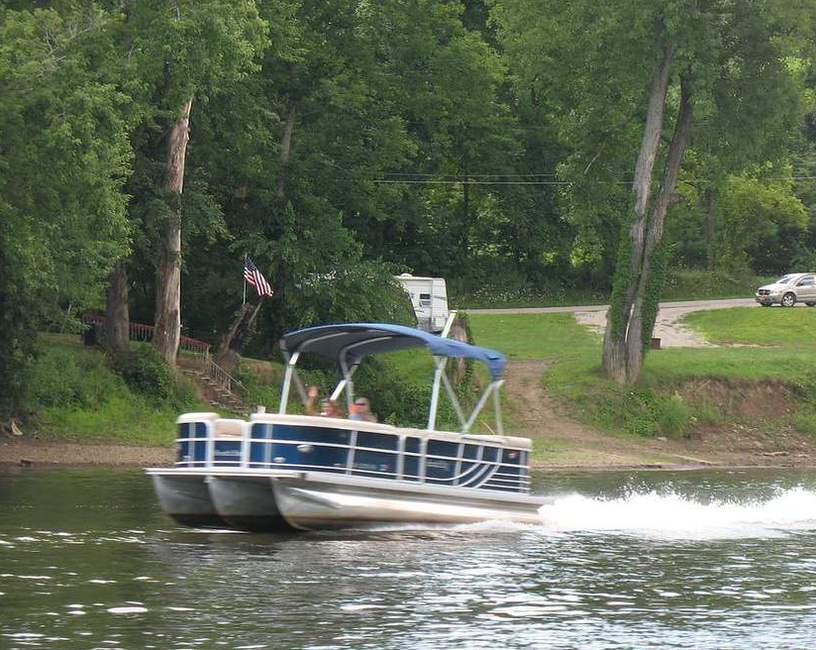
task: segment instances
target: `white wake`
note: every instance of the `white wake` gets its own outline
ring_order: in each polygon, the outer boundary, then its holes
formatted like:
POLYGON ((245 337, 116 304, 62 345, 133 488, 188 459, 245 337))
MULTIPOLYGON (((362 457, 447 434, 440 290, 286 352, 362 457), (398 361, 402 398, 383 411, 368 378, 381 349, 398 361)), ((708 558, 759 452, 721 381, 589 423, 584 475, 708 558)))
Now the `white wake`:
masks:
POLYGON ((816 530, 816 492, 802 487, 796 487, 779 491, 775 496, 763 500, 743 501, 712 500, 705 502, 670 492, 633 492, 621 498, 592 498, 576 494, 555 498, 552 504, 543 505, 539 511, 544 527, 549 530, 564 532, 587 531, 603 531, 629 533, 668 538, 715 538, 772 536, 794 531, 816 530))

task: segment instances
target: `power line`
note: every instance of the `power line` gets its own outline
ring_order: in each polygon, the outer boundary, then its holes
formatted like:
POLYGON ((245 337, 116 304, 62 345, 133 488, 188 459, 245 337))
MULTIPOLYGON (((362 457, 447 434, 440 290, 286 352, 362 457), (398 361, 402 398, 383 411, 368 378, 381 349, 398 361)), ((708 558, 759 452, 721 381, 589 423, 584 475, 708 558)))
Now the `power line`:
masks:
MULTIPOLYGON (((406 184, 429 185, 459 185, 465 183, 472 185, 530 185, 559 186, 574 185, 577 181, 537 180, 473 180, 473 174, 466 178, 450 179, 429 178, 423 179, 390 179, 386 178, 368 179, 374 184, 406 184)), ((764 181, 807 180, 816 180, 816 176, 812 175, 781 177, 772 177, 760 179, 764 181)), ((708 182, 713 179, 699 178, 679 179, 677 183, 691 183, 708 182)), ((600 184, 619 184, 626 185, 631 184, 632 180, 622 180, 620 181, 595 181, 600 184)), ((489 177, 492 175, 483 175, 489 177)))
POLYGON ((402 179, 375 178, 370 181, 377 184, 385 183, 395 183, 413 185, 460 185, 463 183, 470 185, 572 185, 572 181, 492 181, 464 179, 455 180, 425 179, 410 178, 402 179))

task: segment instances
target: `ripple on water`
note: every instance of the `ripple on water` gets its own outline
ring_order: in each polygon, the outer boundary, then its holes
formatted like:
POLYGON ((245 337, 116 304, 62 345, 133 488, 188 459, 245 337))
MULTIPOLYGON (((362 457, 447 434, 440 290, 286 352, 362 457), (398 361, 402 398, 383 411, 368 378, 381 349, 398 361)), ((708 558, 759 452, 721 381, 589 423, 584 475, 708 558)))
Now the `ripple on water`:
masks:
POLYGON ((107 612, 113 614, 139 614, 148 612, 148 610, 145 606, 127 605, 129 606, 111 607, 106 609, 107 612))

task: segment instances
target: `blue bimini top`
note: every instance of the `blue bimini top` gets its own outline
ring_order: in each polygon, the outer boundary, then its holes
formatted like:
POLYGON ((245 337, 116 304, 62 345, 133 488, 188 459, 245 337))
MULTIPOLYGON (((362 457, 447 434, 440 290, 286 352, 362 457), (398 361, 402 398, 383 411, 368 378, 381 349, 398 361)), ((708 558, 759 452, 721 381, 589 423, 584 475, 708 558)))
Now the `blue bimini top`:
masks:
POLYGON ((506 361, 505 356, 494 350, 471 345, 457 340, 440 337, 418 329, 393 324, 371 323, 352 323, 317 326, 286 333, 281 340, 281 347, 289 353, 314 353, 343 362, 348 366, 357 365, 365 356, 424 346, 435 356, 474 359, 486 364, 494 381, 501 378, 506 361))

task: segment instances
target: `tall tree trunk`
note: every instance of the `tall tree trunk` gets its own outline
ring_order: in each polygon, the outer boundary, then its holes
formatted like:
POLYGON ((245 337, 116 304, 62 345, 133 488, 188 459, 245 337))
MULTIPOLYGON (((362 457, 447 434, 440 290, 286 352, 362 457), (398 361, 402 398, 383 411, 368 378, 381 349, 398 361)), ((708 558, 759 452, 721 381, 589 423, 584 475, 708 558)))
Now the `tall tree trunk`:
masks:
POLYGON ((645 244, 646 222, 651 192, 653 170, 658 151, 663 126, 665 103, 673 55, 673 45, 668 41, 663 47, 658 69, 652 84, 643 136, 635 171, 632 189, 634 194, 634 219, 626 237, 621 241, 603 344, 602 366, 606 376, 620 383, 626 383, 626 339, 636 286, 637 276, 641 267, 645 244))
POLYGON ((111 273, 109 286, 106 299, 106 345, 111 352, 120 352, 128 349, 129 333, 129 316, 128 293, 126 261, 122 260, 115 265, 111 273))
POLYGON ((713 187, 707 187, 704 193, 704 197, 706 205, 706 247, 707 269, 712 272, 715 267, 714 238, 715 238, 715 195, 713 187))
POLYGON ((263 302, 263 298, 258 298, 258 302, 254 304, 249 302, 242 305, 235 317, 231 326, 220 342, 216 351, 215 361, 228 372, 232 372, 237 368, 238 360, 248 336, 252 333, 254 324, 263 302))
POLYGON ((190 97, 182 108, 181 115, 174 125, 168 137, 166 172, 166 189, 172 204, 172 209, 166 225, 164 242, 161 250, 157 278, 156 312, 153 342, 161 355, 169 365, 175 365, 180 336, 181 225, 181 199, 183 188, 187 142, 189 141, 189 119, 193 99, 190 97))
MULTIPOLYGON (((689 83, 686 77, 681 77, 681 98, 674 132, 667 156, 661 190, 649 215, 647 234, 642 261, 642 267, 638 275, 630 324, 626 339, 627 356, 626 379, 627 383, 633 383, 639 378, 647 341, 651 336, 657 311, 657 304, 661 287, 652 282, 652 268, 655 252, 662 240, 666 214, 673 197, 683 159, 689 140, 693 111, 689 83)), ((661 277, 658 285, 662 285, 661 277)))
POLYGON ((280 172, 277 180, 276 195, 278 198, 283 199, 285 195, 285 188, 287 177, 288 167, 291 160, 294 127, 296 114, 294 102, 289 106, 281 144, 280 161, 280 172))

